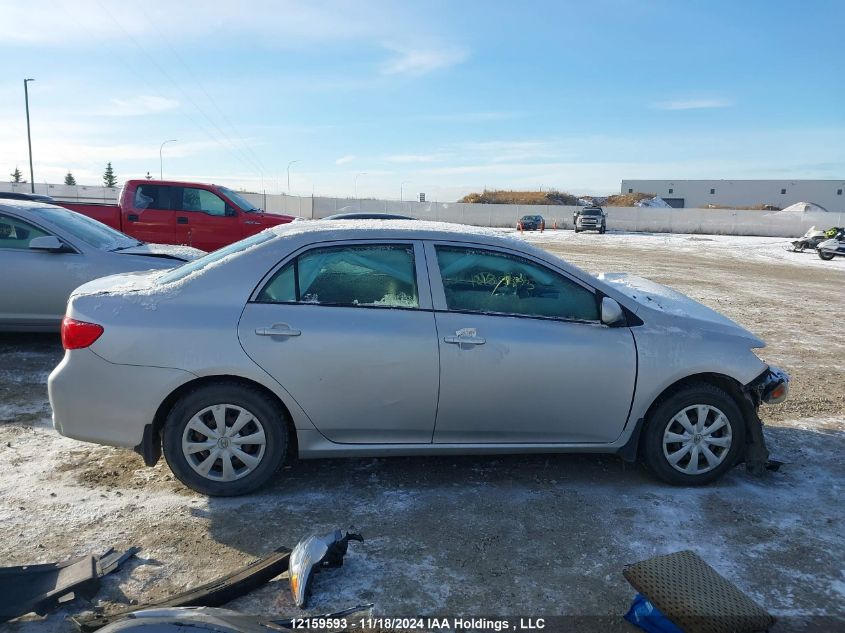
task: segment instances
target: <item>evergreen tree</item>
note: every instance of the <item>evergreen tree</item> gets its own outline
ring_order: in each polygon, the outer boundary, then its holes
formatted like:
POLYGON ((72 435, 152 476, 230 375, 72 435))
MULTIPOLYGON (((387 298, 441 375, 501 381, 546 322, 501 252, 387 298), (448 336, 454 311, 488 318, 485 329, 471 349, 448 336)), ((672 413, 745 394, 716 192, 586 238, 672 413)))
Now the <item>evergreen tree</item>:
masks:
POLYGON ((12 182, 19 183, 23 183, 27 182, 23 179, 22 174, 17 166, 16 167, 13 173, 11 174, 12 182))
POLYGON ((103 175, 103 181, 105 186, 111 188, 116 187, 117 183, 117 179, 114 173, 111 162, 108 162, 105 171, 103 175))
POLYGON ((67 185, 73 185, 75 186, 77 184, 75 178, 71 172, 69 171, 65 177, 64 180, 64 184, 67 185))

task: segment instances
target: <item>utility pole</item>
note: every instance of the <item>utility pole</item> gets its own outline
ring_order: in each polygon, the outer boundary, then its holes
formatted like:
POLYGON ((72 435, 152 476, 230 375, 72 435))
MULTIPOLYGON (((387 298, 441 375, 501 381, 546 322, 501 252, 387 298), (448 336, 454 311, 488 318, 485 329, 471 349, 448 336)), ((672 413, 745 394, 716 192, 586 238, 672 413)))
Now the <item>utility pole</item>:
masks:
POLYGON ((176 142, 178 139, 170 139, 162 142, 160 146, 160 180, 163 180, 163 162, 162 151, 165 144, 172 142, 176 142))
POLYGON ((35 193, 34 182, 35 184, 34 174, 31 142, 30 119, 28 99, 28 82, 34 81, 34 78, 24 78, 25 101, 27 128, 28 145, 29 155, 30 175, 31 193, 35 193))
POLYGON ((287 188, 286 192, 289 196, 291 191, 290 188, 290 169, 292 165, 301 161, 297 160, 293 160, 288 163, 287 168, 287 188))
POLYGON ((400 184, 400 202, 404 202, 403 193, 403 188, 405 184, 409 184, 410 181, 402 181, 400 184))

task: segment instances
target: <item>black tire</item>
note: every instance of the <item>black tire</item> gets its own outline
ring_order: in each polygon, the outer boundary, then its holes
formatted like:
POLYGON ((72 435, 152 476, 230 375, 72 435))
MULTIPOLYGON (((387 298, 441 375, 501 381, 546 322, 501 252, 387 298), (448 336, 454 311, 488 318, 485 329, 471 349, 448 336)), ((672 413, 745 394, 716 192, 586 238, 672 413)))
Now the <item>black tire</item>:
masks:
MULTIPOLYGON (((704 485, 717 479, 737 463, 745 448, 745 423, 741 410, 733 398, 721 388, 708 383, 695 383, 675 392, 663 400, 646 420, 641 445, 645 463, 658 477, 672 485, 687 486, 704 485), (730 428, 730 446, 725 450, 715 446, 711 452, 722 460, 718 465, 698 474, 687 474, 672 465, 664 450, 664 433, 671 428, 679 429, 678 423, 673 421, 674 417, 689 407, 706 405, 723 413, 730 428)), ((679 466, 689 465, 692 460, 693 448, 678 462, 679 466)), ((723 427, 711 436, 717 439, 725 438, 728 433, 723 427)), ((697 459, 697 463, 706 462, 702 453, 697 459)), ((668 444, 680 451, 683 445, 668 444)), ((694 454, 700 455, 697 449, 694 454)))
POLYGON ((574 230, 575 233, 579 233, 580 231, 580 229, 576 228, 574 230))
POLYGON ((818 254, 818 255, 822 260, 829 261, 833 259, 834 255, 829 253, 825 253, 820 250, 819 249, 818 254))
POLYGON ((602 225, 599 231, 600 234, 604 234, 606 231, 606 227, 603 225, 602 225))
MULTIPOLYGON (((163 437, 163 452, 170 469, 179 480, 193 490, 211 496, 235 496, 248 493, 266 484, 280 468, 285 458, 288 442, 288 420, 284 411, 258 388, 236 383, 222 381, 201 386, 183 395, 172 408, 165 423, 163 437), (195 432, 186 429, 194 416, 211 406, 223 404, 231 405, 223 415, 229 421, 237 412, 234 407, 242 408, 252 416, 253 421, 247 424, 243 433, 252 434, 263 432, 264 440, 263 450, 251 444, 236 447, 259 461, 252 469, 236 457, 228 461, 244 471, 231 481, 214 480, 214 475, 223 476, 223 459, 213 461, 210 478, 196 471, 182 449, 183 438, 195 432)), ((210 450, 196 453, 196 462, 210 455, 210 450)), ((213 426, 213 418, 206 418, 209 429, 217 431, 213 426)), ((201 442, 201 435, 193 441, 201 442)))

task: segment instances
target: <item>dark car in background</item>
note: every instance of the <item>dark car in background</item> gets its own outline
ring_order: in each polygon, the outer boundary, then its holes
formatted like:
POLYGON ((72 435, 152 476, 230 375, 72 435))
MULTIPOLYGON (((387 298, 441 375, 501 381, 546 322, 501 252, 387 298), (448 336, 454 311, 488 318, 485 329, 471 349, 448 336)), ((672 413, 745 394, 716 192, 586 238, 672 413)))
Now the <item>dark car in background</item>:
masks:
POLYGON ((31 201, 53 203, 56 201, 49 195, 31 193, 17 192, 0 191, 0 199, 15 200, 31 201))
POLYGON ((542 231, 545 229, 545 221, 543 217, 539 215, 526 215, 519 219, 517 225, 517 229, 523 231, 533 231, 537 230, 542 231))
POLYGON ((597 206, 585 207, 575 212, 573 216, 574 229, 576 233, 581 231, 592 230, 597 231, 602 234, 606 232, 606 214, 602 208, 597 206))

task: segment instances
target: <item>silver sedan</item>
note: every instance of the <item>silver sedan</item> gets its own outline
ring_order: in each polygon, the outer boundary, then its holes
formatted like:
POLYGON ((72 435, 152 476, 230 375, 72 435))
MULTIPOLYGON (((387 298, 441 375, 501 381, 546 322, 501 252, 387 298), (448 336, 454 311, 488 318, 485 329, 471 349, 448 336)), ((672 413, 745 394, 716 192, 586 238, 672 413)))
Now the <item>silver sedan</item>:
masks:
POLYGON ((4 271, 3 291, 0 295, 0 331, 58 331, 71 292, 77 287, 96 278, 123 272, 171 268, 206 254, 201 250, 185 247, 142 243, 99 222, 64 208, 40 202, 0 200, 0 270, 4 271))
POLYGON ((71 298, 64 327, 67 354, 48 380, 54 423, 60 433, 81 440, 134 448, 152 466, 163 453, 175 475, 192 489, 211 495, 235 495, 251 491, 271 478, 292 450, 304 457, 552 452, 611 452, 631 461, 640 456, 657 475, 670 483, 691 485, 711 482, 740 461, 759 471, 768 461, 757 406, 785 399, 789 378, 751 352, 765 343, 725 317, 666 287, 623 274, 592 276, 543 250, 493 231, 437 223, 361 221, 303 222, 271 229, 168 272, 105 278, 79 288, 71 298))

